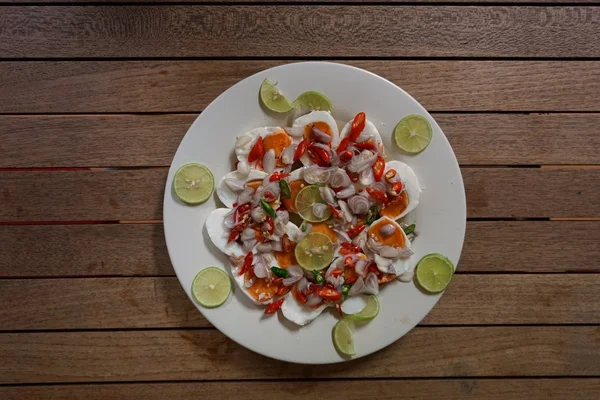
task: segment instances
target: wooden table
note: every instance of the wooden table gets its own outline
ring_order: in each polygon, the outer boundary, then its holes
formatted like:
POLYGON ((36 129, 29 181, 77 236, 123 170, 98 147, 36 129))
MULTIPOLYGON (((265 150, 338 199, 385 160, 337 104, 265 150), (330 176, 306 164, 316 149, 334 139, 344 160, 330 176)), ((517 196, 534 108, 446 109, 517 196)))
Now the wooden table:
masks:
POLYGON ((418 0, 385 5, 312 3, 232 5, 234 1, 151 5, 83 4, 47 6, 49 0, 25 0, 30 3, 0 7, 0 399, 203 399, 326 398, 547 399, 600 399, 600 33, 600 1, 494 0, 494 4, 418 0), (169 262, 161 225, 163 188, 170 161, 189 125, 209 102, 234 83, 267 67, 304 59, 326 59, 356 65, 386 77, 412 94, 432 113, 447 135, 461 164, 468 199, 467 238, 456 278, 440 302, 419 326, 398 342, 365 359, 332 366, 298 366, 263 358, 239 346, 211 327, 185 296, 169 262))

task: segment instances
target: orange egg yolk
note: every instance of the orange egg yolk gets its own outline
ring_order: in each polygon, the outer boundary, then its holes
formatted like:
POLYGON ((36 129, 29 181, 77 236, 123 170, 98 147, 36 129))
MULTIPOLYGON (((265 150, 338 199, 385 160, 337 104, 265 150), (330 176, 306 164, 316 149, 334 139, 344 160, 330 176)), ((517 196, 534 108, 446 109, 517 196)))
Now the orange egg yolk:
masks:
POLYGON ((291 139, 284 130, 280 130, 276 132, 267 136, 263 140, 263 148, 265 153, 270 150, 273 149, 275 153, 275 157, 277 161, 277 166, 283 166, 283 163, 280 162, 280 156, 282 151, 292 143, 291 139))
POLYGON ((288 252, 275 252, 275 257, 280 267, 286 270, 289 266, 298 264, 297 263, 293 249, 292 251, 288 252))
MULTIPOLYGON (((265 278, 260 278, 254 277, 254 281, 253 285, 246 289, 245 289, 252 297, 258 301, 263 302, 267 301, 275 296, 278 289, 277 285, 270 284, 265 278)), ((247 272, 245 276, 245 280, 247 281, 252 278, 251 272, 247 272)))
POLYGON ((401 231, 402 228, 397 224, 389 220, 383 220, 373 225, 372 224, 368 232, 368 236, 374 239, 381 244, 393 247, 404 247, 405 243, 404 235, 401 231), (380 230, 383 226, 388 224, 392 224, 396 229, 392 235, 385 237, 381 234, 380 230))
POLYGON ((282 197, 280 198, 283 205, 288 211, 293 212, 297 211, 295 207, 295 201, 296 197, 300 191, 307 183, 303 180, 297 180, 289 183, 291 195, 289 199, 282 197))
POLYGON ((408 206, 409 202, 409 198, 407 193, 404 190, 400 195, 395 198, 390 202, 384 206, 380 212, 380 216, 388 217, 394 219, 403 212, 408 206))
POLYGON ((308 144, 309 143, 314 140, 313 139, 313 135, 312 130, 313 126, 323 132, 331 136, 333 135, 333 132, 331 128, 327 123, 323 122, 314 122, 316 123, 306 125, 305 128, 305 134, 304 136, 308 144))
POLYGON ((318 232, 322 233, 326 235, 331 239, 334 244, 338 241, 336 232, 332 230, 327 223, 328 222, 320 222, 322 223, 318 223, 312 224, 311 232, 318 232))

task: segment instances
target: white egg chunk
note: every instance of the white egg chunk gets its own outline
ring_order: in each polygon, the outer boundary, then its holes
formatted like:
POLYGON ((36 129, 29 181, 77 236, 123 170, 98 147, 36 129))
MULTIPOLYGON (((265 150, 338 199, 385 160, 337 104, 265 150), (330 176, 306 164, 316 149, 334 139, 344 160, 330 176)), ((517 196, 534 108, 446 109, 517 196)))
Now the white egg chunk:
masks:
POLYGON ((205 225, 209 236, 214 245, 223 253, 229 256, 241 256, 245 255, 241 245, 236 242, 227 243, 229 235, 229 231, 224 224, 224 218, 234 210, 227 208, 220 208, 212 211, 207 218, 205 225))
POLYGON ((287 134, 285 130, 280 127, 260 127, 251 130, 243 135, 239 136, 236 140, 235 151, 237 158, 240 162, 248 162, 252 168, 261 170, 266 169, 263 160, 265 154, 273 149, 275 161, 275 167, 283 167, 284 165, 281 160, 281 154, 283 150, 299 141, 287 134), (255 160, 249 161, 248 158, 254 146, 258 143, 259 137, 262 138, 262 155, 255 160))
MULTIPOLYGON (((339 133, 336 122, 332 116, 328 111, 314 111, 296 119, 293 124, 293 128, 304 128, 304 139, 309 143, 314 142, 329 146, 333 148, 337 147, 339 143, 339 133), (322 140, 313 132, 313 128, 329 136, 329 144, 322 140)), ((306 152, 300 159, 304 165, 312 165, 313 163, 306 152)))
POLYGON ((281 309, 283 315, 290 321, 300 326, 303 326, 309 323, 320 315, 328 306, 327 304, 323 304, 316 308, 309 307, 302 304, 295 299, 294 295, 290 292, 283 303, 281 309))
POLYGON ((236 171, 231 172, 227 174, 218 182, 216 190, 218 197, 225 206, 232 208, 234 202, 236 202, 239 194, 243 189, 246 184, 250 183, 250 187, 254 189, 262 184, 263 179, 269 175, 263 171, 255 170, 251 170, 249 174, 245 176, 236 171))
POLYGON ((366 306, 369 299, 369 296, 362 294, 356 296, 350 297, 344 301, 341 305, 341 310, 345 315, 355 314, 361 312, 366 306))
MULTIPOLYGON (((421 189, 416 175, 412 168, 406 164, 400 161, 393 160, 386 163, 384 178, 391 169, 396 172, 388 186, 394 183, 402 182, 402 190, 400 194, 396 196, 392 196, 393 200, 384 206, 380 212, 380 215, 396 220, 403 217, 415 209, 419 203, 421 189)), ((392 195, 388 192, 390 196, 392 195)))
POLYGON ((378 269, 382 272, 390 274, 400 274, 411 269, 412 265, 410 258, 412 254, 411 246, 411 242, 400 225, 392 219, 386 217, 382 217, 371 224, 367 232, 367 245, 374 254, 374 260, 378 269))
MULTIPOLYGON (((362 149, 366 148, 370 150, 370 148, 365 146, 372 144, 383 156, 384 152, 384 147, 382 139, 378 130, 374 124, 367 119, 365 122, 365 126, 363 130, 355 142, 355 144, 358 144, 357 148, 362 149)), ((350 120, 342 129, 340 133, 340 141, 347 137, 350 133, 351 127, 353 120, 350 120)))

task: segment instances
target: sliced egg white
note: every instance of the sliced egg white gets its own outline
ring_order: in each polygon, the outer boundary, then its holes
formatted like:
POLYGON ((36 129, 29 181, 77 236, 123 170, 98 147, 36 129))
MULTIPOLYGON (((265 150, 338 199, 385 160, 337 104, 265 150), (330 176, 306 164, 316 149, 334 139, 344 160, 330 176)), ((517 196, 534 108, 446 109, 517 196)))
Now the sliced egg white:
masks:
MULTIPOLYGON (((410 252, 412 245, 410 240, 404 232, 401 226, 395 221, 387 217, 383 217, 371 223, 371 227, 377 226, 384 221, 395 226, 396 230, 402 234, 403 238, 404 246, 393 245, 393 247, 404 249, 410 254, 410 252)), ((394 259, 392 263, 398 275, 402 274, 404 272, 412 270, 414 267, 414 262, 410 256, 408 257, 403 257, 394 259)), ((364 233, 368 234, 369 231, 365 231, 364 233)))
POLYGON ((252 169, 248 175, 244 176, 236 171, 231 172, 227 174, 218 182, 216 190, 218 197, 225 206, 231 208, 233 207, 233 203, 237 201, 238 194, 231 189, 227 183, 228 180, 234 180, 244 185, 248 182, 257 180, 261 181, 269 175, 263 171, 252 169))
MULTIPOLYGON (((314 111, 296 119, 293 124, 293 128, 304 128, 308 125, 312 125, 316 123, 324 123, 328 125, 331 131, 332 135, 331 147, 335 149, 338 145, 340 140, 339 133, 336 121, 328 111, 314 111)), ((300 160, 305 165, 312 165, 312 162, 306 153, 300 160)))
MULTIPOLYGON (((236 139, 235 151, 238 161, 248 161, 248 157, 251 150, 256 143, 259 137, 263 138, 264 151, 268 151, 267 146, 264 144, 267 137, 274 134, 281 134, 286 136, 289 140, 289 144, 298 143, 302 138, 295 138, 289 135, 280 127, 261 127, 250 130, 236 139)), ((257 162, 250 163, 254 168, 258 168, 257 162)), ((279 149, 279 152, 284 149, 279 149)))
MULTIPOLYGON (((377 128, 372 122, 367 119, 365 123, 365 127, 357 140, 358 143, 372 139, 382 155, 384 154, 384 148, 382 139, 380 134, 377 128)), ((351 129, 352 121, 351 119, 342 129, 340 133, 340 141, 349 135, 351 129)))
POLYGON ((389 218, 396 220, 403 217, 415 209, 419 203, 419 201, 421 190, 417 177, 413 169, 405 163, 395 160, 393 160, 386 163, 384 174, 391 169, 396 170, 397 176, 402 182, 404 184, 405 190, 408 196, 408 205, 403 211, 394 215, 389 215, 389 218))
POLYGON ((345 315, 355 314, 361 312, 366 306, 370 296, 362 294, 358 294, 360 295, 353 296, 346 299, 341 305, 341 310, 345 315))
POLYGON ((323 304, 316 308, 309 307, 302 304, 297 301, 291 292, 290 292, 283 303, 281 309, 283 315, 292 322, 300 326, 303 326, 309 323, 320 315, 324 309, 328 307, 328 304, 323 304))
POLYGON ((227 243, 229 230, 225 227, 224 222, 225 217, 234 210, 227 208, 220 208, 212 211, 207 218, 205 225, 209 236, 214 245, 223 253, 229 256, 233 256, 238 257, 246 254, 243 250, 241 245, 236 242, 227 243))

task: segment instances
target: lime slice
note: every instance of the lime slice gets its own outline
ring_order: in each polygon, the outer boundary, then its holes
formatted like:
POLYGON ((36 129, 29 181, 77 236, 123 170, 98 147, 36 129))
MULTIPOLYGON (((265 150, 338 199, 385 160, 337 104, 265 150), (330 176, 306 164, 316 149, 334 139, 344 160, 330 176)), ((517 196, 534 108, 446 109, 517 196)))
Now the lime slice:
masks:
POLYGON ((178 198, 184 202, 190 204, 199 204, 204 202, 212 195, 214 187, 214 178, 212 172, 204 165, 196 163, 188 163, 179 168, 175 174, 174 179, 174 189, 178 198))
POLYGON ((345 317, 351 320, 366 322, 374 319, 378 315, 380 307, 379 302, 376 296, 370 295, 365 308, 358 313, 348 315, 345 317))
POLYGON ((394 130, 394 138, 398 147, 408 153, 412 154, 416 154, 424 150, 430 143, 432 136, 432 128, 429 122, 425 117, 416 114, 412 114, 403 118, 396 126, 394 130))
POLYGON ((321 270, 330 265, 334 257, 334 253, 333 244, 330 238, 326 234, 318 232, 311 232, 298 242, 295 249, 295 256, 297 261, 300 266, 309 271, 317 270, 321 270))
POLYGON ((332 111, 332 106, 331 102, 328 97, 321 93, 314 91, 308 91, 301 94, 294 102, 294 106, 298 108, 306 108, 312 111, 332 111))
POLYGON ((194 279, 192 286, 192 293, 197 302, 203 306, 209 308, 214 308, 223 304, 227 299, 231 291, 231 281, 228 275, 221 269, 214 267, 208 267, 199 272, 194 279))
POLYGON ((315 185, 309 185, 301 189, 296 196, 294 205, 299 215, 307 221, 315 223, 325 221, 331 217, 331 211, 328 207, 322 217, 317 217, 313 212, 313 204, 319 203, 327 205, 320 195, 319 186, 315 185))
POLYGON ((352 336, 351 324, 346 319, 342 319, 334 326, 332 334, 333 338, 333 342, 336 349, 342 354, 348 356, 354 356, 356 353, 354 347, 354 342, 352 336))
POLYGON ((422 289, 429 293, 440 293, 447 287, 453 277, 454 267, 451 261, 446 257, 440 254, 433 253, 423 257, 417 265, 415 276, 417 282, 422 289))
POLYGON ((293 107, 288 100, 279 90, 276 86, 276 83, 271 82, 266 78, 261 85, 260 90, 260 96, 261 100, 265 107, 271 111, 279 113, 284 113, 290 111, 293 107))

